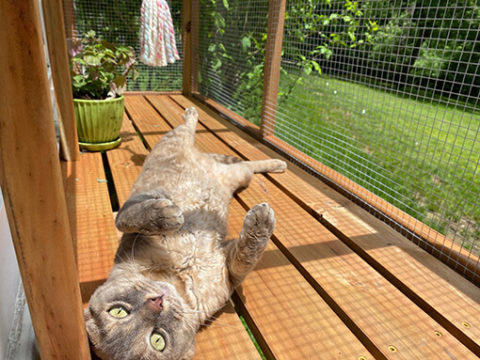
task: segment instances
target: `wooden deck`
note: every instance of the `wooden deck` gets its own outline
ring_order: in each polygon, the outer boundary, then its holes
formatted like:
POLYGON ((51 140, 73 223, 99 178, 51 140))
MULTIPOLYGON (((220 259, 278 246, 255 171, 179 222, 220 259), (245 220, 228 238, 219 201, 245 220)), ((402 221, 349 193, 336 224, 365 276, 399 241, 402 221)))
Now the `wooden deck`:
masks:
MULTIPOLYGON (((480 289, 374 217, 318 180, 289 163, 289 170, 283 174, 256 175, 249 188, 239 194, 231 203, 230 226, 231 237, 238 234, 246 211, 255 204, 266 201, 275 209, 277 224, 272 240, 256 270, 250 274, 215 321, 198 334, 195 359, 261 359, 260 355, 242 323, 244 319, 264 354, 268 359, 477 359, 480 354, 480 289)), ((123 141, 120 147, 104 154, 94 153, 81 154, 78 162, 62 163, 71 224, 76 244, 78 266, 83 299, 86 303, 93 290, 104 281, 112 265, 119 235, 114 226, 114 211, 124 202, 150 148, 168 131, 182 122, 180 115, 186 107, 196 104, 201 119, 197 129, 196 146, 203 151, 235 155, 246 159, 255 160, 279 156, 230 124, 204 105, 179 95, 132 95, 125 98, 126 112, 122 132, 123 141), (110 200, 109 188, 117 196, 110 200)))

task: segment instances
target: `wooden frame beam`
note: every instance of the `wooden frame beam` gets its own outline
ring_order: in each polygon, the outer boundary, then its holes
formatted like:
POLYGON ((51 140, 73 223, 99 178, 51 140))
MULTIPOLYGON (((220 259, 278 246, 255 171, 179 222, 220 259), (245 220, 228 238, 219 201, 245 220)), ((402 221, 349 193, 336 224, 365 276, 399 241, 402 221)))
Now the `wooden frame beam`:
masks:
POLYGON ((286 0, 269 0, 268 22, 265 65, 264 72, 264 82, 262 103, 261 116, 261 128, 262 136, 266 137, 274 134, 278 90, 279 88, 281 61, 281 55, 283 39, 286 0))
POLYGON ((67 49, 63 10, 61 0, 52 0, 50 1, 42 1, 46 36, 48 45, 48 49, 56 98, 60 114, 59 122, 62 157, 68 161, 74 161, 78 159, 79 154, 78 139, 74 114, 72 89, 70 78, 69 61, 67 49))
POLYGON ((183 56, 183 67, 182 90, 183 94, 187 96, 191 96, 192 92, 192 52, 191 39, 192 15, 192 1, 196 0, 182 0, 182 34, 183 56))
POLYGON ((0 57, 0 135, 0 181, 15 249, 40 354, 43 359, 89 359, 90 355, 83 317, 77 270, 75 264, 72 238, 68 218, 58 155, 41 29, 39 3, 35 0, 12 1, 0 0, 0 12, 4 18, 0 25, 0 33, 9 35, 0 37, 0 47, 7 55, 0 57))

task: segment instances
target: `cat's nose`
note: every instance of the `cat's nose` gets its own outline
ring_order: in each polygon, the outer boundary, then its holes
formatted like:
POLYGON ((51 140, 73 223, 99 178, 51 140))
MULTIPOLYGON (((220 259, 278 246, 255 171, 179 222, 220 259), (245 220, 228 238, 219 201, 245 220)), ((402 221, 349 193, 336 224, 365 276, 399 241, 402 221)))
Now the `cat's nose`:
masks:
POLYGON ((152 310, 157 312, 161 312, 163 309, 163 295, 157 297, 148 299, 147 304, 148 307, 152 310))

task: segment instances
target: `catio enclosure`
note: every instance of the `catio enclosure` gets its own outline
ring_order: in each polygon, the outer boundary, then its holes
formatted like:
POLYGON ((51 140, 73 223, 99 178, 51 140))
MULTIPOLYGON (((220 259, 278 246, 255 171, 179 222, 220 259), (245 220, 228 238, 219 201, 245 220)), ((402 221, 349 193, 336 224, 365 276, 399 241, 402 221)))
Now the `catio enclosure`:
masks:
POLYGON ((182 60, 161 69, 139 64, 140 78, 129 83, 120 147, 103 153, 77 153, 73 119, 65 95, 70 87, 66 54, 70 41, 92 29, 106 39, 138 48, 141 1, 45 0, 41 11, 36 0, 15 4, 0 0, 0 13, 7 14, 0 30, 13 35, 0 39, 1 48, 13 50, 0 60, 2 77, 0 130, 1 184, 6 203, 10 205, 9 219, 39 347, 42 357, 86 358, 90 357, 80 309, 111 268, 118 240, 112 215, 125 200, 147 153, 163 134, 180 123, 183 109, 194 104, 199 109, 200 119, 196 144, 202 151, 226 153, 250 160, 283 156, 290 160, 288 173, 257 176, 249 189, 238 194, 231 204, 230 237, 237 235, 245 212, 256 203, 268 200, 277 214, 277 228, 261 262, 211 325, 199 332, 196 358, 338 359, 473 359, 480 355, 480 214, 479 209, 480 115, 479 106, 480 8, 476 1, 229 0, 169 1, 182 60), (62 157, 72 160, 58 163, 39 18, 43 17, 51 69, 60 118, 62 157), (62 296, 50 296, 52 287, 62 296))

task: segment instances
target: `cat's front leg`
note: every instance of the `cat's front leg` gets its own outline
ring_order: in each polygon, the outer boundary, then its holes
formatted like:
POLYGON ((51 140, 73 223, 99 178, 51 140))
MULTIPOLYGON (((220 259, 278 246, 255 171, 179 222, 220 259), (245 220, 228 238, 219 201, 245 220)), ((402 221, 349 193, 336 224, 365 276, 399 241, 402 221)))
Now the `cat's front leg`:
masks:
POLYGON ((127 200, 118 213, 116 219, 116 225, 119 230, 125 233, 139 233, 147 235, 153 235, 177 230, 183 225, 184 219, 181 209, 172 202, 165 194, 162 190, 151 190, 136 195, 127 200))
POLYGON ((228 265, 233 285, 236 287, 255 266, 263 253, 269 239, 273 232, 275 224, 274 212, 266 202, 253 207, 247 214, 238 240, 230 255, 228 265))

